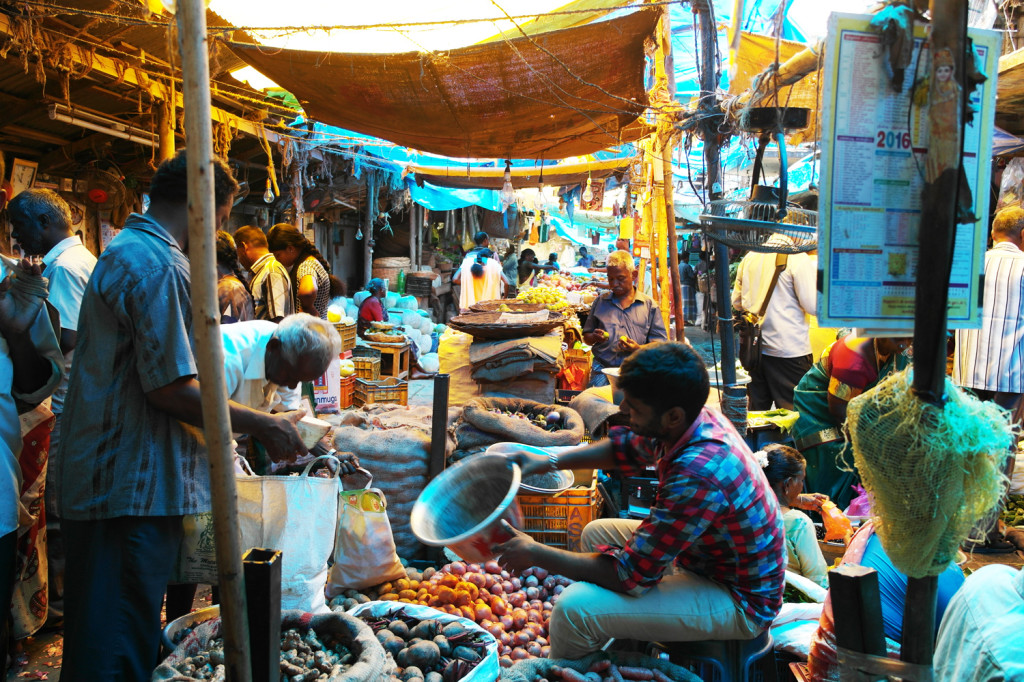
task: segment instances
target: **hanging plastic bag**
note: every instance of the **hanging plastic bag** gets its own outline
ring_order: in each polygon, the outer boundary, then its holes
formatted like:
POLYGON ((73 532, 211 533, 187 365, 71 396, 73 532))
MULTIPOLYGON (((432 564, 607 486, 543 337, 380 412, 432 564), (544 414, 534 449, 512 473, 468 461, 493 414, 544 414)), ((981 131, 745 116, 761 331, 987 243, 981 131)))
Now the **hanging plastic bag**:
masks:
POLYGON ((380 489, 371 487, 373 478, 367 470, 360 468, 359 472, 368 478, 364 488, 340 492, 340 506, 334 542, 334 563, 331 569, 326 592, 329 598, 336 596, 346 589, 359 589, 407 576, 406 572, 399 559, 387 511, 385 496, 380 489))
POLYGON ((851 502, 844 513, 849 517, 867 517, 871 516, 871 501, 865 489, 861 485, 850 486, 856 491, 857 495, 851 502))
POLYGON ((312 613, 328 612, 324 592, 337 522, 340 486, 338 477, 324 478, 309 475, 315 463, 324 459, 333 460, 337 472, 341 464, 330 454, 311 460, 300 476, 240 476, 236 478, 239 522, 243 551, 254 546, 282 550, 282 580, 281 601, 283 610, 298 609, 312 613))

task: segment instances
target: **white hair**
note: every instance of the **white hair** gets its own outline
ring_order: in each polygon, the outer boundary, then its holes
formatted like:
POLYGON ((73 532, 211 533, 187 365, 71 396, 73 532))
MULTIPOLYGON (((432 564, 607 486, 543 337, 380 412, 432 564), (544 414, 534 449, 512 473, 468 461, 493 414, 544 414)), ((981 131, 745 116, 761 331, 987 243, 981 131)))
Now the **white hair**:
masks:
POLYGON ((618 250, 611 253, 608 258, 606 265, 609 268, 613 267, 622 268, 632 272, 634 269, 634 261, 632 255, 628 252, 624 250, 618 250))
POLYGON ((296 364, 300 357, 312 357, 325 371, 333 359, 338 357, 341 351, 341 339, 335 328, 324 320, 305 313, 297 313, 283 318, 274 334, 281 342, 283 356, 291 364, 296 364))

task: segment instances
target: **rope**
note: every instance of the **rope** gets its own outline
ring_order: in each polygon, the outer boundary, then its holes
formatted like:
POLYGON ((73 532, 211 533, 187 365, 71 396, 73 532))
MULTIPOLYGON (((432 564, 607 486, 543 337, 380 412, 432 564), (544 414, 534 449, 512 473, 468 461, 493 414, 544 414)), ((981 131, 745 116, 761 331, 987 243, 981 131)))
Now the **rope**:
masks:
POLYGON ((735 427, 741 436, 746 433, 747 425, 747 400, 746 391, 743 386, 736 384, 732 384, 724 387, 721 393, 721 407, 723 413, 735 427), (729 394, 734 392, 734 396, 729 394))

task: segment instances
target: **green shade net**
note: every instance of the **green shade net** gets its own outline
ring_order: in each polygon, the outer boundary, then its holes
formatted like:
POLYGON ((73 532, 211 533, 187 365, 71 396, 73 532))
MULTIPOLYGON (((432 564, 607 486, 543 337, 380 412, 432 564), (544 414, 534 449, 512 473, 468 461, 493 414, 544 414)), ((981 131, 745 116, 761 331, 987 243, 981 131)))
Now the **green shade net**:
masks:
POLYGON ((912 391, 909 369, 893 375, 850 402, 846 419, 855 463, 866 489, 873 499, 873 512, 879 517, 876 529, 884 548, 898 570, 913 578, 938 575, 955 559, 959 547, 977 521, 999 505, 1005 479, 1000 468, 1014 439, 1009 413, 993 403, 980 401, 946 380, 946 402, 940 407, 923 402, 912 391))

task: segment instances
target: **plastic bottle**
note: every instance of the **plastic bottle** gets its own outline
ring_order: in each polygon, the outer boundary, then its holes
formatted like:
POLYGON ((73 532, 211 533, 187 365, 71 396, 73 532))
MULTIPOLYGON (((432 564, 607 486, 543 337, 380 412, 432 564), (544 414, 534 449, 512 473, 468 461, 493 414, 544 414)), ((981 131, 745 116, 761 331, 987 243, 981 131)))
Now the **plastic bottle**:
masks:
POLYGON ((404 295, 405 291, 405 287, 406 277, 404 270, 400 270, 397 277, 397 293, 404 295))

